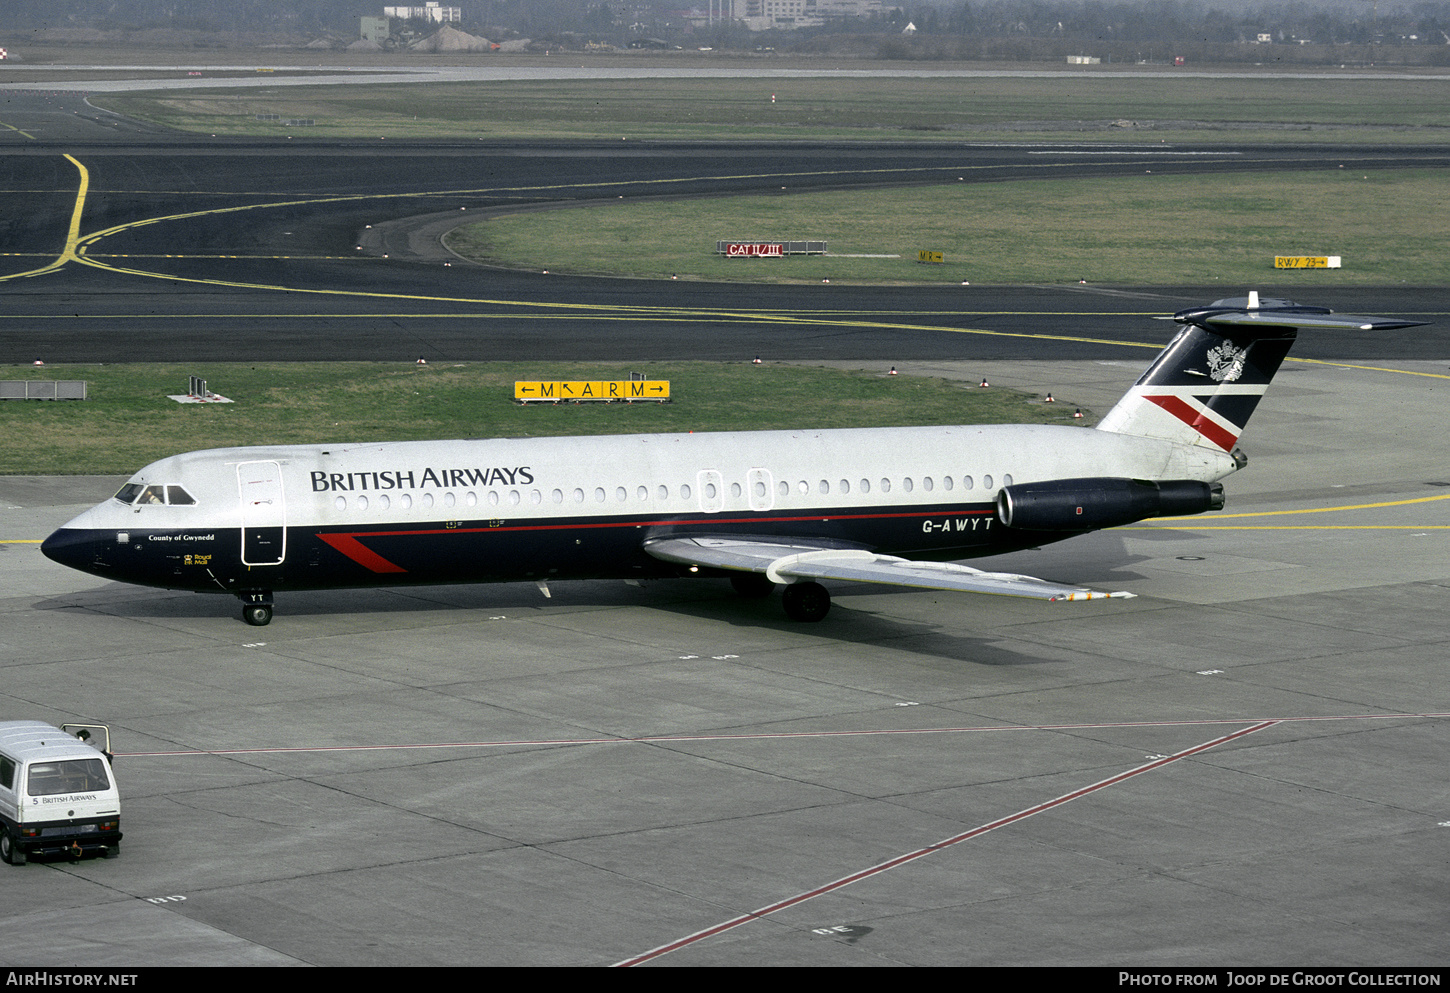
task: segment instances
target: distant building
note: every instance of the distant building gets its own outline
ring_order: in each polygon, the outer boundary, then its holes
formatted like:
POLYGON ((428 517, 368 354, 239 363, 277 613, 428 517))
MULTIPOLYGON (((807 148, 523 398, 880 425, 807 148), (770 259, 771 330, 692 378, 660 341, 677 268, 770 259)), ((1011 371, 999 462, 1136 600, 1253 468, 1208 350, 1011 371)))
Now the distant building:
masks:
POLYGON ((361 39, 373 42, 381 46, 390 36, 390 29, 388 17, 371 17, 365 16, 360 19, 360 33, 361 39))
POLYGON ((721 21, 738 21, 749 31, 786 30, 824 26, 830 19, 884 16, 888 9, 884 0, 708 0, 708 13, 697 11, 687 18, 697 23, 713 23, 721 21))
POLYGON ((428 2, 423 6, 384 6, 383 11, 384 17, 391 18, 424 20, 435 23, 461 23, 461 7, 444 7, 438 2, 428 2))

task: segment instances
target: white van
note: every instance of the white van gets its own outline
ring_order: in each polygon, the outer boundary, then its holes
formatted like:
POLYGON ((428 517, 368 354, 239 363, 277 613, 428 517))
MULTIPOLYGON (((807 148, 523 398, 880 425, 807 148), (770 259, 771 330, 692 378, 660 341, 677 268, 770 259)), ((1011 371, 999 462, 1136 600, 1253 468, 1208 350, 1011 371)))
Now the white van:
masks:
POLYGON ((101 725, 75 725, 89 738, 93 732, 104 732, 104 752, 62 729, 38 721, 0 722, 0 859, 12 865, 23 865, 31 854, 68 854, 74 857, 93 852, 109 858, 118 854, 122 834, 119 827, 119 796, 110 765, 108 729, 101 725))

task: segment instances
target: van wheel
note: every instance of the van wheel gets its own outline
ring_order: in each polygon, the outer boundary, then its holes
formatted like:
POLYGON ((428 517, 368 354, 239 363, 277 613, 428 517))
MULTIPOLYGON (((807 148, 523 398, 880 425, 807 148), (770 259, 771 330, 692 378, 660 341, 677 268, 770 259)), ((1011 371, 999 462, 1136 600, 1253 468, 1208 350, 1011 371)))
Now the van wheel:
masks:
POLYGON ((0 831, 0 857, 5 863, 18 866, 26 864, 27 859, 25 851, 15 844, 13 837, 8 830, 0 831))

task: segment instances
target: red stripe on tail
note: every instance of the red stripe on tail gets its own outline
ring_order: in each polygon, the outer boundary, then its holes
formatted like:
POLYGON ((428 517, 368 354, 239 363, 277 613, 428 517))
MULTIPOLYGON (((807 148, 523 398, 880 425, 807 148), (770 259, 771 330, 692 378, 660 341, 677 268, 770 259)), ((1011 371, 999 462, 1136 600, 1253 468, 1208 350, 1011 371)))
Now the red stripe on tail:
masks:
POLYGON ((1154 403, 1180 420, 1225 451, 1231 451, 1237 439, 1237 435, 1232 434, 1179 397, 1174 395, 1145 395, 1144 398, 1154 403))

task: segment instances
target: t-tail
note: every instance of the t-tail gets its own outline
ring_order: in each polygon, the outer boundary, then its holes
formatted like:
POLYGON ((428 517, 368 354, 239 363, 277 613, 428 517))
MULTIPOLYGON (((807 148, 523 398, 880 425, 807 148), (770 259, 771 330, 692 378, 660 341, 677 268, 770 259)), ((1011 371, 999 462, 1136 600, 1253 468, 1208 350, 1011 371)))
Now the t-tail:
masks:
POLYGON ((1285 300, 1263 298, 1253 291, 1246 298, 1221 299, 1208 306, 1177 312, 1172 319, 1185 326, 1134 385, 1097 426, 1099 430, 1158 439, 1232 452, 1248 421, 1293 344, 1299 329, 1321 329, 1374 331, 1417 326, 1426 322, 1336 314, 1327 308, 1304 306, 1285 300))

